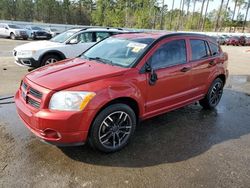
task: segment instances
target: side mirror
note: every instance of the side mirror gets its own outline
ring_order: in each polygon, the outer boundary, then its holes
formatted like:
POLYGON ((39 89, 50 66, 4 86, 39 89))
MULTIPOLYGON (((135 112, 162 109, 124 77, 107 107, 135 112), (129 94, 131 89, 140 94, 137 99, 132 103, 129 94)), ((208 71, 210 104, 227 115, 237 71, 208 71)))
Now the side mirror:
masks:
POLYGON ((148 72, 149 72, 149 85, 154 86, 152 85, 156 85, 155 84, 158 79, 158 77, 155 71, 151 66, 149 63, 146 63, 145 67, 145 71, 148 72))
POLYGON ((9 30, 9 28, 7 27, 4 28, 7 30, 9 30))
POLYGON ((77 44, 78 42, 79 41, 75 38, 73 39, 72 39, 67 43, 70 44, 77 44))

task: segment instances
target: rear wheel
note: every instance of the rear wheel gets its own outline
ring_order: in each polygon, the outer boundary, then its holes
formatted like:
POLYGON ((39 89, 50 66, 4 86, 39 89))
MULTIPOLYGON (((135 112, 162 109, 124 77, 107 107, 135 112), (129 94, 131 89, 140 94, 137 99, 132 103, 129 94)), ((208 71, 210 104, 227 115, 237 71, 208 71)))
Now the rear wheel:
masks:
POLYGON ((136 124, 136 116, 133 110, 127 105, 119 103, 121 104, 114 104, 109 106, 100 112, 95 119, 92 126, 89 137, 89 141, 92 147, 97 149, 103 152, 114 152, 119 150, 126 146, 129 142, 135 130, 136 124))
POLYGON ((11 39, 14 40, 16 39, 16 37, 14 33, 11 33, 10 36, 11 39))
POLYGON ((53 54, 48 54, 50 55, 45 55, 42 60, 41 65, 42 66, 55 63, 56 62, 62 59, 58 56, 53 54))
POLYGON ((221 97, 222 97, 224 84, 222 80, 219 78, 218 78, 214 80, 209 89, 207 94, 206 94, 205 98, 199 101, 200 104, 203 108, 208 109, 212 109, 216 107, 220 101, 221 97))

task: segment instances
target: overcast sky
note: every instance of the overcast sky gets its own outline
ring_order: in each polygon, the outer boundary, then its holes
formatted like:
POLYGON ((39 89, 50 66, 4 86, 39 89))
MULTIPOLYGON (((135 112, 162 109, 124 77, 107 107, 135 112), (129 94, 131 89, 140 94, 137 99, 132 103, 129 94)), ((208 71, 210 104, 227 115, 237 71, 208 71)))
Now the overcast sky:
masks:
MULTIPOLYGON (((208 9, 209 12, 213 10, 214 9, 219 9, 219 8, 221 1, 222 0, 212 0, 214 1, 210 1, 208 9)), ((172 7, 172 2, 174 1, 170 0, 164 0, 166 5, 168 5, 168 9, 171 9, 172 7)), ((175 0, 174 2, 174 6, 175 8, 179 8, 180 6, 180 1, 182 0, 175 0)), ((230 0, 229 6, 232 11, 234 8, 234 4, 232 0, 230 0)), ((203 3, 196 3, 196 10, 201 9, 201 4, 203 3)), ((248 16, 248 20, 250 20, 250 12, 249 10, 248 16)), ((193 3, 191 3, 191 7, 190 9, 192 12, 193 3)), ((243 10, 240 12, 245 14, 246 10, 243 10)), ((161 0, 157 0, 161 3, 163 1, 161 0)), ((228 1, 224 0, 224 4, 226 4, 226 2, 228 1)), ((236 9, 236 14, 238 11, 238 9, 236 9)), ((186 7, 185 8, 186 10, 186 7)), ((205 11, 205 8, 204 9, 205 11)))

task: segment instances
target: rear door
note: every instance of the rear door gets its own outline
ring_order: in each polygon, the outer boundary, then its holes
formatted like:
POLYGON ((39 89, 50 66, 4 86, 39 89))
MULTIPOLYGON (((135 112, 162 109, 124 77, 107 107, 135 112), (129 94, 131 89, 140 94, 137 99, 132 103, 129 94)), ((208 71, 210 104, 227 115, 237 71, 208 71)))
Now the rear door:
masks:
POLYGON ((207 88, 207 84, 209 77, 216 69, 217 58, 219 54, 217 53, 212 55, 209 45, 208 41, 202 38, 190 38, 189 43, 191 51, 191 62, 190 60, 192 67, 192 77, 191 84, 194 92, 194 96, 198 97, 204 95, 206 92, 207 88))
MULTIPOLYGON (((156 114, 166 110, 174 108, 186 102, 191 98, 189 94, 192 89, 190 86, 191 74, 191 67, 188 61, 188 56, 185 39, 177 37, 173 39, 166 39, 161 41, 154 49, 151 53, 147 62, 154 70, 157 75, 158 79, 154 85, 147 84, 147 92, 146 107, 145 109, 148 116, 156 114)), ((147 73, 148 83, 150 78, 150 73, 147 73)))

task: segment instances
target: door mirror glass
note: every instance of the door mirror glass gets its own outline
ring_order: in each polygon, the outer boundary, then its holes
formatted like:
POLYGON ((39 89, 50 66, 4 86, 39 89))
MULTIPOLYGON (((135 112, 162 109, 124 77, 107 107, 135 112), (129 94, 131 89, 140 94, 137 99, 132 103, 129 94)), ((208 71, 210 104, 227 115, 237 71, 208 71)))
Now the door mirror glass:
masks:
POLYGON ((4 28, 7 30, 9 30, 9 28, 7 27, 4 28))

